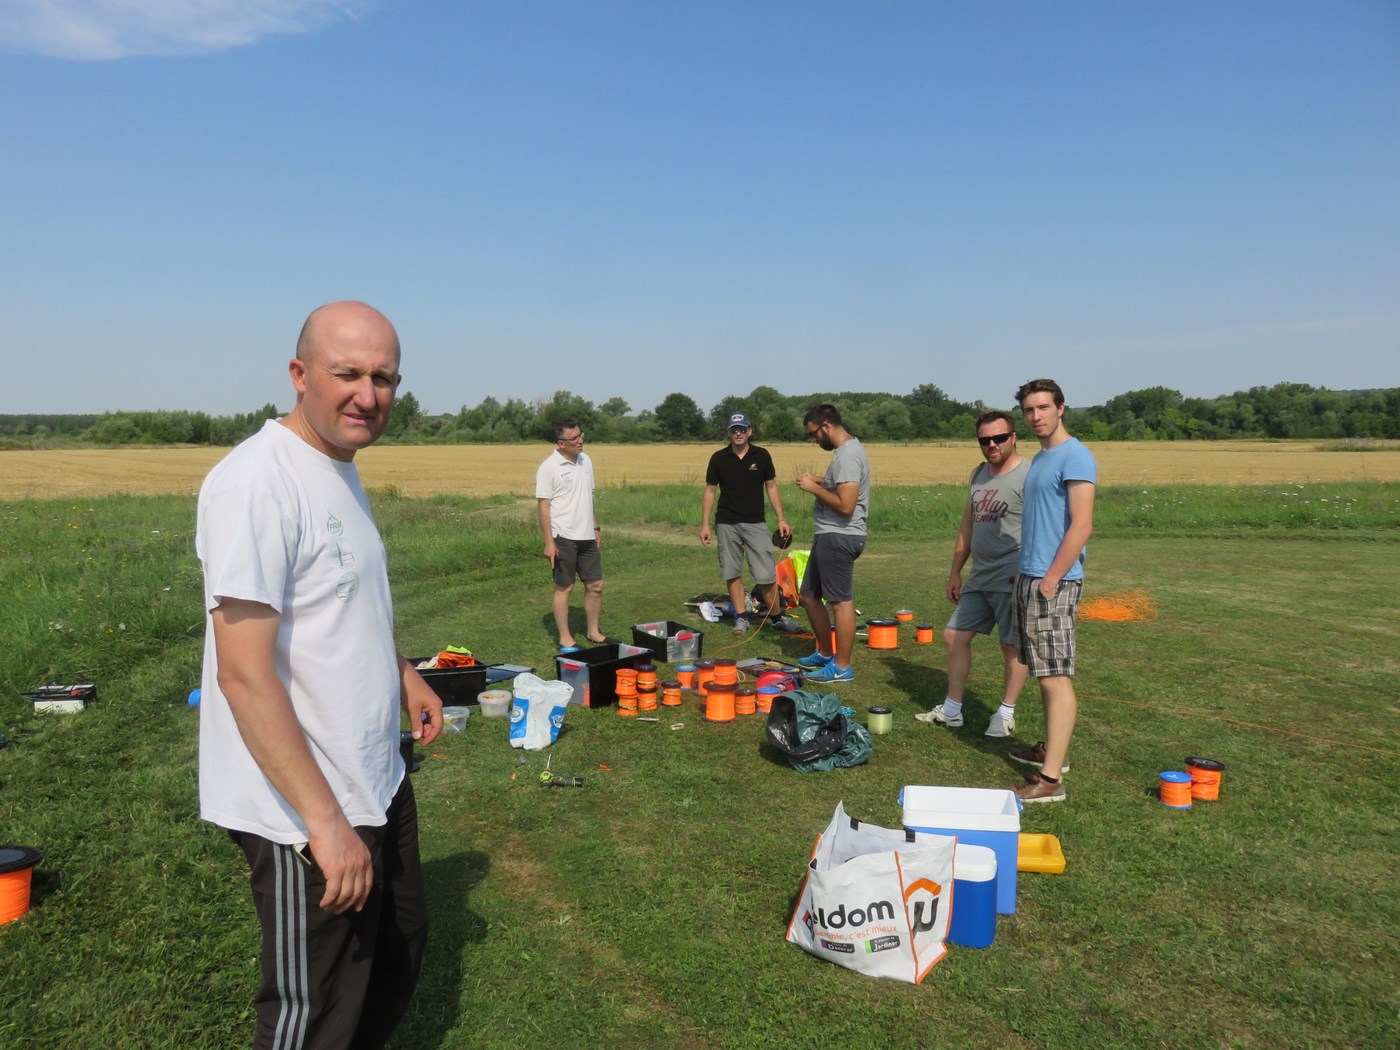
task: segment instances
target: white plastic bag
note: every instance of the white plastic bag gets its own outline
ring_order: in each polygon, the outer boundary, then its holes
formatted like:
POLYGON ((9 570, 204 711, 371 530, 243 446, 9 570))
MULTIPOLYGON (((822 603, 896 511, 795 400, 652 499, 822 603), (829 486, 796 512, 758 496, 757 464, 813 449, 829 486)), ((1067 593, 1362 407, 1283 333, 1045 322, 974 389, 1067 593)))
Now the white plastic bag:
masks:
POLYGON ((515 677, 513 684, 513 701, 510 715, 509 738, 512 747, 530 750, 538 750, 552 744, 558 737, 573 690, 573 686, 561 681, 546 681, 530 673, 522 673, 515 677))
POLYGON ((839 802, 829 825, 816 840, 807 875, 785 937, 816 956, 861 973, 918 983, 946 953, 945 941, 951 919, 955 837, 888 829, 850 819, 839 802))

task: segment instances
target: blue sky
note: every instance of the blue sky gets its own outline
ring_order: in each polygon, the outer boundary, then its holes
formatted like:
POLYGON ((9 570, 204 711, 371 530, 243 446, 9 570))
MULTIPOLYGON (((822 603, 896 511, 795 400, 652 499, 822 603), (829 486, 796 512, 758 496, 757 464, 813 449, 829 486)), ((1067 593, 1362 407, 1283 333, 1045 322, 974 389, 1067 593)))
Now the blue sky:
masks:
POLYGON ((1048 374, 1081 406, 1154 384, 1202 397, 1289 380, 1341 389, 1400 385, 1400 3, 1390 0, 1012 0, 660 2, 357 0, 0 0, 0 357, 0 413, 196 408, 218 415, 292 403, 284 366, 305 313, 326 300, 360 297, 388 313, 404 340, 404 383, 429 413, 566 389, 596 402, 622 395, 636 412, 680 389, 704 407, 764 383, 791 395, 825 389, 907 391, 932 382, 957 399, 1006 406, 1020 381, 1048 374))

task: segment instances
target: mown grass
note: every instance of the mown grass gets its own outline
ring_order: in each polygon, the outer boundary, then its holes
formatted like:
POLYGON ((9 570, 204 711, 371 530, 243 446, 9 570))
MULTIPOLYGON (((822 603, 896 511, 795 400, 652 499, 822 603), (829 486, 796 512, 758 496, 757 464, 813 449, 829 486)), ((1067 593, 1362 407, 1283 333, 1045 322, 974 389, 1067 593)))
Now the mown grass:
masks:
MULTIPOLYGON (((1064 876, 1022 876, 1017 915, 1001 919, 992 949, 952 951, 919 988, 864 978, 814 960, 781 940, 811 841, 839 799, 860 818, 897 825, 897 790, 906 783, 1006 786, 1017 777, 1001 743, 979 735, 1001 690, 989 643, 979 643, 965 729, 949 732, 913 723, 912 714, 942 697, 944 656, 933 646, 856 653, 858 680, 841 694, 853 708, 889 703, 896 723, 867 766, 828 774, 796 775, 765 748, 757 719, 710 726, 687 704, 677 729, 573 709, 552 765, 587 779, 581 791, 536 787, 544 756, 510 750, 503 721, 478 718, 429 749, 416 776, 435 925, 422 985, 395 1046, 617 1045, 703 1047, 873 1045, 896 1047, 1382 1046, 1400 1043, 1396 877, 1397 702, 1397 485, 1284 488, 1104 490, 1091 552, 1089 593, 1144 587, 1160 608, 1152 624, 1082 624, 1081 714, 1066 805, 1028 809, 1022 826, 1059 835, 1070 861, 1064 876), (1155 801, 1156 776, 1194 752, 1228 763, 1221 802, 1178 813, 1155 801)), ((0 503, 0 730, 0 841, 43 848, 32 914, 0 930, 0 1047, 228 1047, 248 1040, 258 944, 240 858, 221 832, 197 820, 194 711, 184 702, 198 675, 203 626, 188 497, 0 503), (45 681, 95 680, 100 703, 82 715, 35 717, 16 692, 45 681)), ((529 501, 397 498, 385 491, 375 501, 392 562, 400 647, 415 652, 466 643, 490 658, 552 668, 548 586, 529 501)), ((604 623, 616 635, 644 619, 688 619, 683 598, 718 586, 712 552, 699 548, 696 488, 618 486, 602 494, 608 586, 604 623)), ((870 615, 907 606, 936 624, 947 614, 941 590, 960 499, 956 489, 876 490, 872 545, 858 567, 858 604, 870 615)), ((797 655, 803 642, 707 630, 706 653, 797 655)), ((1026 691, 1020 737, 1038 738, 1038 703, 1026 691)), ((810 511, 794 492, 785 505, 800 536, 810 511)))

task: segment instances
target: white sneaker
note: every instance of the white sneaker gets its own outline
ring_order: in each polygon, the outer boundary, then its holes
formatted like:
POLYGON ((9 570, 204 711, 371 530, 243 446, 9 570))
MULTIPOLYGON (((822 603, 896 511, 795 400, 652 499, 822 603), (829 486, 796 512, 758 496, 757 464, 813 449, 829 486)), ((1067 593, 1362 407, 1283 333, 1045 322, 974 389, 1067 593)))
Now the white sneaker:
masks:
POLYGON ((737 617, 734 622, 733 634, 738 635, 743 635, 748 633, 750 626, 747 620, 742 617, 737 617))
POLYGON ((915 714, 915 719, 925 723, 946 725, 951 728, 957 728, 963 726, 964 720, 961 711, 956 715, 945 715, 943 704, 939 704, 929 711, 915 714))
POLYGON ((1004 717, 999 707, 992 716, 987 729, 984 734, 987 737, 1003 738, 1014 735, 1016 728, 1014 717, 1004 717))

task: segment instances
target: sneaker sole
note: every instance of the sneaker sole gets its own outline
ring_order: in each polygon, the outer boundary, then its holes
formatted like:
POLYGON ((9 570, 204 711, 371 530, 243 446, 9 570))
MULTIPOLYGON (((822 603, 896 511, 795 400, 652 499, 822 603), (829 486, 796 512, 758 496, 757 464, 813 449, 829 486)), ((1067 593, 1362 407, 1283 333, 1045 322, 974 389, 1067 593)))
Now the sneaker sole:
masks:
POLYGON ((1059 794, 1035 798, 1019 798, 1023 804, 1052 803, 1062 802, 1066 800, 1067 796, 1063 793, 1059 794))
POLYGON ((926 717, 927 713, 919 713, 914 716, 917 721, 926 724, 940 725, 950 728, 961 728, 964 723, 960 718, 957 722, 940 720, 932 717, 926 717))
MULTIPOLYGON (((1007 757, 1011 760, 1031 768, 1039 770, 1043 767, 1043 763, 1019 757, 1008 753, 1007 757)), ((1070 766, 1067 764, 1061 767, 1061 773, 1066 773, 1070 771, 1070 766)))
POLYGON ((1015 726, 1014 725, 1003 725, 1001 732, 994 732, 993 727, 989 726, 988 730, 983 735, 990 738, 1007 738, 1013 736, 1015 732, 1015 726))

